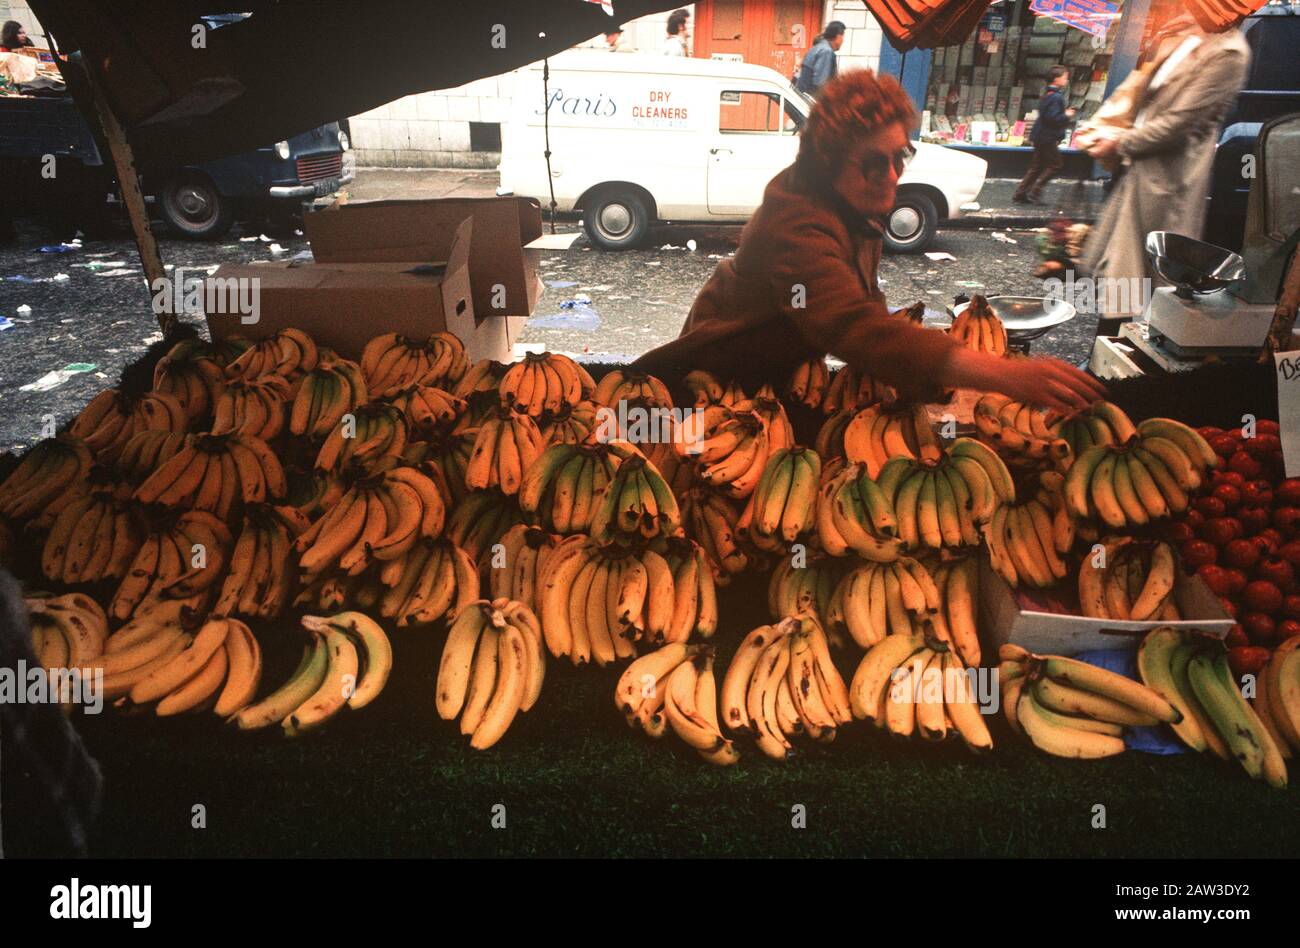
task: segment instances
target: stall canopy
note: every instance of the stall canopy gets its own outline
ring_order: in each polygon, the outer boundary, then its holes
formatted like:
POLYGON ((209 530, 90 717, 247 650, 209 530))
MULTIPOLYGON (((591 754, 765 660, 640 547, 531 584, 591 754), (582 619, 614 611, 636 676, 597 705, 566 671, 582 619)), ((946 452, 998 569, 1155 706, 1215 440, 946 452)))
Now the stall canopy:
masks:
POLYGON ((141 158, 193 162, 239 153, 418 92, 447 88, 512 70, 603 33, 611 25, 678 6, 681 0, 612 0, 604 4, 580 0, 372 0, 361 4, 329 0, 77 0, 29 0, 33 11, 63 53, 79 53, 98 81, 129 142, 141 158), (252 13, 246 18, 213 30, 203 18, 227 13, 252 13))

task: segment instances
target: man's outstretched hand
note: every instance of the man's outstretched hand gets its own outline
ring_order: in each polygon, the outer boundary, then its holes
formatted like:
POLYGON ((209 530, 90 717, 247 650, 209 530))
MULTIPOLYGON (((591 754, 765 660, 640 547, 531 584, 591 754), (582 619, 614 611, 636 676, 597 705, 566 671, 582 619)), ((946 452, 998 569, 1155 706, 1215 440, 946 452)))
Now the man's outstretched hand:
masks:
POLYGON ((1083 409, 1095 401, 1106 397, 1106 389, 1101 381, 1056 358, 1007 359, 963 348, 954 351, 943 383, 949 386, 999 392, 1019 401, 1052 409, 1064 414, 1083 409))

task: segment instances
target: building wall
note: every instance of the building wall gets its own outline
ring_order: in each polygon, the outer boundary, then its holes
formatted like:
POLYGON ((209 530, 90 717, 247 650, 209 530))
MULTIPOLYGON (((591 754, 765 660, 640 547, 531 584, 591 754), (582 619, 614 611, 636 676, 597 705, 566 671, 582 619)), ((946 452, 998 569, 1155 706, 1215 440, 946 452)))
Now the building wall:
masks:
POLYGON ((879 69, 880 50, 884 35, 878 23, 861 0, 826 0, 824 22, 838 20, 846 25, 846 39, 838 54, 838 67, 841 71, 858 68, 879 69))

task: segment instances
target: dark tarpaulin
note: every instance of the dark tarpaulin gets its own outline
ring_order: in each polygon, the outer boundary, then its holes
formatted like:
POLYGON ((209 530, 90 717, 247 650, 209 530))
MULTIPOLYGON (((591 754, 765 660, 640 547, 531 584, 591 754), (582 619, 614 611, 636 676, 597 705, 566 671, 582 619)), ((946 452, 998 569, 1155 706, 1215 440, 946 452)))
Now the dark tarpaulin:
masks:
POLYGON ((34 13, 64 53, 76 51, 100 74, 107 101, 123 126, 128 140, 142 160, 194 162, 246 151, 417 92, 454 87, 473 80, 510 71, 603 33, 608 25, 676 7, 682 0, 612 0, 613 16, 587 0, 374 0, 362 4, 317 0, 29 0, 34 13), (204 15, 251 12, 250 18, 202 33, 206 48, 195 48, 195 29, 204 15))

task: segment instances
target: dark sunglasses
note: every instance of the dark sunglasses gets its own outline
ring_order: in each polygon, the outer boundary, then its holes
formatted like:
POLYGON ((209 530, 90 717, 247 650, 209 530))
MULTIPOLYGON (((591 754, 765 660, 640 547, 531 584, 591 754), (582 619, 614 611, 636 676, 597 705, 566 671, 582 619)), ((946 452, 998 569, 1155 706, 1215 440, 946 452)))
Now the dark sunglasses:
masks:
POLYGON ((896 174, 901 175, 907 163, 916 153, 916 148, 909 144, 905 147, 891 156, 878 153, 871 153, 864 160, 861 166, 861 170, 864 176, 870 178, 884 175, 891 165, 896 174))

